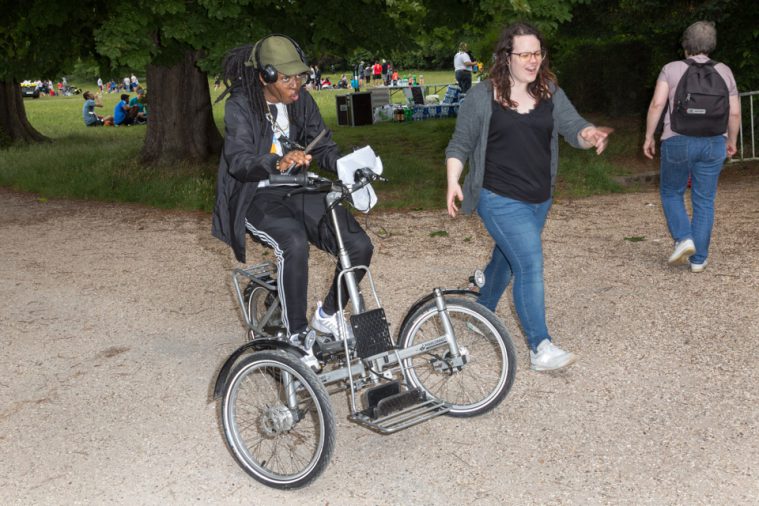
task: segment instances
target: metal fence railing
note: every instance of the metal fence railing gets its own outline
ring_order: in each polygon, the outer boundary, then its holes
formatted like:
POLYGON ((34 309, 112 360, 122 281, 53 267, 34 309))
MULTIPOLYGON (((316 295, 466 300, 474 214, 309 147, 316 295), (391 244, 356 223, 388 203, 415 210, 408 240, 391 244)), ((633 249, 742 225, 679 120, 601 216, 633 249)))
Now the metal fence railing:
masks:
POLYGON ((759 137, 759 119, 756 114, 754 105, 755 97, 759 97, 759 91, 748 92, 740 93, 741 107, 741 124, 739 132, 738 147, 738 151, 737 156, 731 159, 731 161, 742 161, 759 160, 759 153, 757 153, 757 137, 759 137))

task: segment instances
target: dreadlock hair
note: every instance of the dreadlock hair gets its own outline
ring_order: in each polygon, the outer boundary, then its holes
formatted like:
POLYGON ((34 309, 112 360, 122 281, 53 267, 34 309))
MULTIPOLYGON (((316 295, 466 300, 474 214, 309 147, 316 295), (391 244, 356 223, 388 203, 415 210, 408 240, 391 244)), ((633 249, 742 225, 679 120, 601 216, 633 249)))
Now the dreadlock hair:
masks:
MULTIPOLYGON (((495 62, 490 75, 496 91, 496 100, 504 106, 512 108, 517 106, 516 102, 511 99, 510 94, 512 81, 509 66, 509 59, 513 50, 514 36, 533 35, 540 41, 541 49, 545 47, 544 39, 538 30, 529 24, 519 22, 508 26, 504 29, 496 46, 495 62)), ((537 77, 533 82, 528 84, 528 93, 538 102, 549 99, 551 95, 548 83, 559 84, 556 77, 549 67, 548 55, 541 62, 537 77)))
POLYGON ((231 49, 225 56, 223 61, 221 77, 226 89, 215 102, 218 102, 235 88, 240 88, 245 95, 252 113, 258 111, 263 118, 269 111, 263 92, 263 85, 259 78, 259 71, 254 67, 245 65, 253 51, 255 47, 252 43, 231 49))

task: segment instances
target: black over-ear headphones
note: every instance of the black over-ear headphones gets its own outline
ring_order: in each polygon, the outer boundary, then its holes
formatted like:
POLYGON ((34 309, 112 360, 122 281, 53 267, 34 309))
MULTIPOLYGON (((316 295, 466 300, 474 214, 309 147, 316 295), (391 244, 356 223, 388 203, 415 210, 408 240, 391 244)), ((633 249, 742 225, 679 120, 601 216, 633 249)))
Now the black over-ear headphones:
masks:
POLYGON ((289 36, 282 34, 273 33, 268 35, 263 38, 256 44, 254 52, 255 65, 266 84, 271 84, 277 81, 278 77, 278 71, 271 65, 262 66, 260 59, 260 55, 261 47, 266 39, 276 36, 285 38, 292 43, 301 61, 306 65, 306 57, 299 45, 289 36))

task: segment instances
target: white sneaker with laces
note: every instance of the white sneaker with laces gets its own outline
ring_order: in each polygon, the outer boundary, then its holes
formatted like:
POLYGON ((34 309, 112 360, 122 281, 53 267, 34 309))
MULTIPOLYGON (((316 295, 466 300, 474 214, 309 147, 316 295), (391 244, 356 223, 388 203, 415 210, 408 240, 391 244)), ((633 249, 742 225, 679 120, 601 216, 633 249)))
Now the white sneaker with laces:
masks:
MULTIPOLYGON (((330 316, 326 316, 323 311, 321 302, 317 302, 317 307, 310 323, 310 326, 317 331, 323 334, 332 335, 336 341, 340 339, 340 325, 337 313, 330 316)), ((348 329, 349 335, 350 333, 350 329, 348 329)))
POLYGON ((690 268, 691 272, 695 273, 699 273, 704 271, 708 263, 708 260, 704 260, 702 263, 698 263, 690 262, 689 260, 690 268))
POLYGON ((673 264, 685 261, 692 255, 696 252, 695 245, 691 239, 686 239, 676 243, 674 251, 668 260, 668 264, 673 264))
POLYGON ((559 369, 573 364, 576 360, 576 356, 572 352, 567 352, 556 346, 548 339, 544 339, 538 346, 536 352, 530 351, 531 369, 538 371, 547 371, 559 369))

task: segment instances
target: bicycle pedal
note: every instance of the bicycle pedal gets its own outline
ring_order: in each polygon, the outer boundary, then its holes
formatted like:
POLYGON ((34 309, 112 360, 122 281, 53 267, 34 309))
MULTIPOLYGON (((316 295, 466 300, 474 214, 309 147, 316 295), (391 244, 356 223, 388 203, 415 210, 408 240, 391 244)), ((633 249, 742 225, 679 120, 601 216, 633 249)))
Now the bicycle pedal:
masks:
POLYGON ((365 415, 373 419, 378 419, 417 404, 425 399, 424 394, 418 389, 412 389, 401 392, 401 385, 397 380, 374 387, 366 392, 366 403, 367 407, 364 411, 365 415))
MULTIPOLYGON (((322 341, 317 338, 317 340, 313 348, 315 354, 321 358, 333 355, 344 353, 345 349, 343 341, 334 340, 326 341, 322 341)), ((348 341, 348 346, 351 351, 355 347, 355 339, 351 338, 348 341)))
POLYGON ((393 413, 418 404, 426 399, 423 393, 418 389, 411 389, 385 398, 379 401, 374 411, 374 418, 381 418, 393 413))

